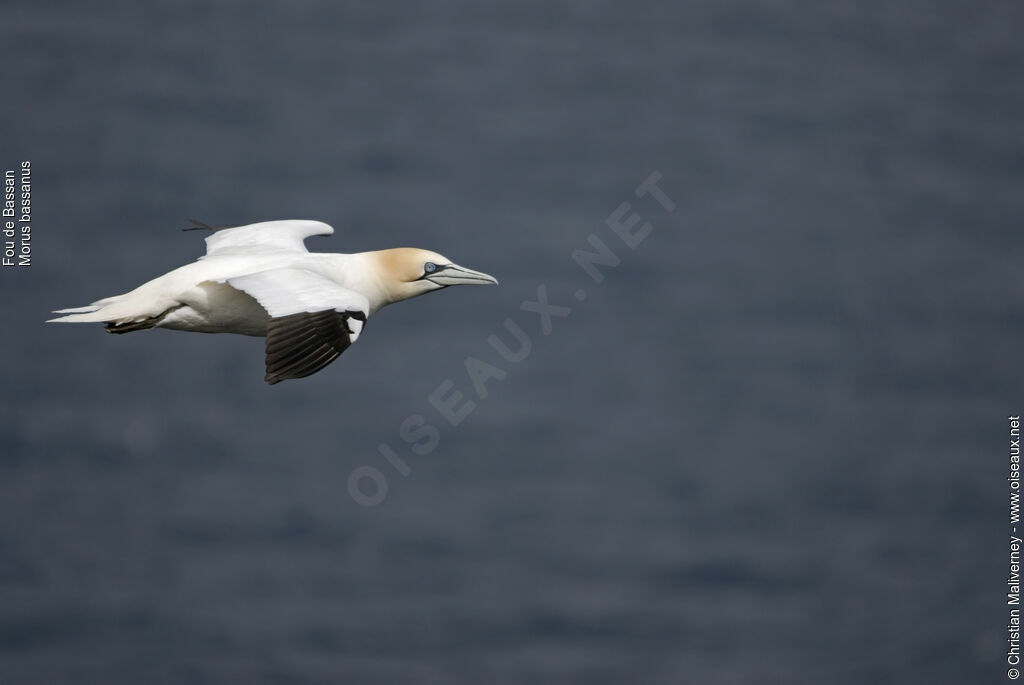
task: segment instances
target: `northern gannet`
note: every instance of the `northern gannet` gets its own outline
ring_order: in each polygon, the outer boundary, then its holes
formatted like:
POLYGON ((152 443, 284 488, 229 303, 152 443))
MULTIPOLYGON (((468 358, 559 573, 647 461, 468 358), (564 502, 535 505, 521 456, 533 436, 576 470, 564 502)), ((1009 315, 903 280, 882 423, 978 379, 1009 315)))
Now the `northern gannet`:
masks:
POLYGON ((266 383, 273 384, 289 379, 306 377, 322 369, 356 341, 368 318, 383 306, 454 285, 498 284, 492 276, 459 266, 436 252, 413 248, 399 248, 351 254, 308 253, 303 240, 314 235, 333 235, 333 228, 325 223, 303 220, 286 220, 215 229, 199 224, 215 232, 205 239, 207 253, 196 261, 158 277, 125 294, 99 300, 88 306, 54 311, 64 315, 51 322, 103 322, 110 333, 124 333, 158 327, 206 333, 230 333, 266 337, 266 383))

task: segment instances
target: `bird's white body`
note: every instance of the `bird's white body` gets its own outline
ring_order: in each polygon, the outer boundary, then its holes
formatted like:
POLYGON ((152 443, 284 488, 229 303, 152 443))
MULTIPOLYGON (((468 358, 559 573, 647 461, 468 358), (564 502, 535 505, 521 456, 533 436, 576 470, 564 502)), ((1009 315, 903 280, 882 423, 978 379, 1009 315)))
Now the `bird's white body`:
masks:
POLYGON ((315 221, 275 221, 220 230, 207 238, 207 255, 158 277, 124 294, 100 300, 86 307, 57 311, 65 315, 52 322, 103 322, 115 333, 158 327, 195 332, 267 336, 268 382, 309 375, 324 366, 357 339, 367 318, 386 305, 451 285, 498 282, 492 277, 453 264, 437 253, 411 248, 403 248, 351 254, 309 253, 302 242, 309 236, 333 234, 331 226, 315 221))
POLYGON ((154 317, 178 305, 185 305, 168 313, 156 326, 178 330, 211 333, 233 333, 264 337, 270 315, 252 296, 227 284, 227 279, 275 269, 295 268, 319 275, 344 288, 365 294, 370 305, 367 315, 372 315, 388 302, 374 270, 366 264, 366 255, 348 254, 304 253, 292 255, 228 255, 204 259, 183 266, 156 278, 117 298, 103 309, 104 319, 96 319, 98 313, 75 316, 104 321, 129 320, 154 317))

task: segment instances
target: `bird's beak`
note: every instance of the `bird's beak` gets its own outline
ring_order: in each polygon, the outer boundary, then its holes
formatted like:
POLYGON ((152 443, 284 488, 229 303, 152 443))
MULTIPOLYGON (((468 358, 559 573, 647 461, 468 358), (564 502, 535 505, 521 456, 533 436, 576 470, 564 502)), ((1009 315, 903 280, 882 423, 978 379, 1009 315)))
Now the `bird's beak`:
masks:
POLYGON ((427 275, 426 279, 443 286, 498 284, 498 280, 487 274, 469 269, 455 264, 450 264, 438 268, 434 273, 427 275))

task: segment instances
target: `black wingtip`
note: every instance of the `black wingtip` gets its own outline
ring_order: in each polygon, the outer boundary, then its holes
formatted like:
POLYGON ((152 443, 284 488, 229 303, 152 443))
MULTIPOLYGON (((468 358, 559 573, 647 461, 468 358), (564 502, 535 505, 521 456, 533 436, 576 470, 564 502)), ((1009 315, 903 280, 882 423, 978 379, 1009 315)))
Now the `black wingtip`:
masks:
POLYGON ((192 218, 186 218, 192 225, 188 227, 180 229, 183 231, 205 230, 209 230, 213 231, 215 229, 208 225, 202 222, 196 220, 192 218))
POLYGON ((192 218, 186 219, 194 225, 181 229, 183 231, 206 230, 213 232, 239 227, 236 225, 212 226, 192 218))
POLYGON ((365 313, 333 310, 306 312, 271 318, 268 324, 265 348, 266 371, 265 382, 272 385, 282 381, 306 377, 319 371, 328 365, 351 345, 353 330, 348 324, 347 318, 358 316, 365 319, 365 313))

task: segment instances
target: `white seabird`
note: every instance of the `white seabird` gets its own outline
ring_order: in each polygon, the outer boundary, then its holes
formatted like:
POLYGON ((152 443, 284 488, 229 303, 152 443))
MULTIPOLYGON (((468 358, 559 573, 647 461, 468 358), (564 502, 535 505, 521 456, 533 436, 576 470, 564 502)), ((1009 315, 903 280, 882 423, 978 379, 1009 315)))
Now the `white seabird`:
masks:
POLYGON ((195 261, 156 278, 127 293, 99 300, 88 306, 54 311, 65 316, 49 320, 55 322, 104 322, 111 333, 122 333, 158 327, 204 333, 231 333, 266 337, 266 382, 270 384, 310 375, 325 367, 355 342, 368 318, 383 306, 454 285, 498 284, 492 276, 456 265, 436 252, 413 248, 399 248, 351 254, 309 253, 303 242, 308 236, 333 234, 333 227, 317 221, 287 220, 216 229, 199 225, 215 232, 206 239, 207 253, 195 261))

